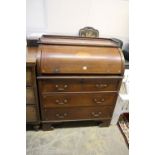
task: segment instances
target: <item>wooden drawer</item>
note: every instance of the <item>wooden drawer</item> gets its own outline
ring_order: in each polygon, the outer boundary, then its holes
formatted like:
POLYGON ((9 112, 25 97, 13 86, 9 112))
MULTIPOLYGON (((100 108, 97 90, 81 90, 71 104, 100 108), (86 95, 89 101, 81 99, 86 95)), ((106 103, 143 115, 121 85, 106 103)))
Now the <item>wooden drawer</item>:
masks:
POLYGON ((33 77, 32 73, 33 73, 32 67, 26 67, 26 86, 32 86, 33 82, 33 77))
POLYGON ((31 105, 27 105, 26 108, 26 122, 32 122, 37 121, 36 107, 37 106, 31 105))
POLYGON ((26 90, 26 104, 36 104, 35 101, 35 96, 33 87, 27 87, 26 90))
POLYGON ((96 78, 86 77, 80 78, 74 77, 60 78, 62 77, 52 78, 52 77, 49 79, 40 79, 39 81, 39 85, 41 89, 41 92, 76 92, 93 91, 117 91, 120 78, 107 78, 94 77, 96 78))
POLYGON ((95 93, 55 93, 43 94, 42 97, 42 101, 43 107, 47 108, 56 107, 68 107, 85 106, 97 106, 110 105, 114 105, 115 101, 116 103, 117 93, 112 92, 108 93, 99 93, 93 92, 95 93))
POLYGON ((113 110, 113 106, 106 106, 102 107, 93 107, 81 108, 83 107, 75 108, 58 108, 44 109, 44 117, 43 117, 45 121, 54 120, 80 120, 85 119, 83 120, 96 119, 103 119, 107 118, 107 119, 111 118, 111 117, 113 110))

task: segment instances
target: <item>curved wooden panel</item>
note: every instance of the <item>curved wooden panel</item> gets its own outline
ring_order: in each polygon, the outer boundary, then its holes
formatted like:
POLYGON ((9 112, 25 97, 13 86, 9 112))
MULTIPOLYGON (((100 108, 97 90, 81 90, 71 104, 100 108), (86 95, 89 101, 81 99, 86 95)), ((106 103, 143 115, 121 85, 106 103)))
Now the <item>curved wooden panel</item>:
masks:
POLYGON ((41 54, 40 69, 40 73, 43 74, 121 74, 122 72, 122 60, 119 49, 118 48, 110 47, 94 47, 74 46, 63 46, 49 45, 47 46, 41 46, 41 54))

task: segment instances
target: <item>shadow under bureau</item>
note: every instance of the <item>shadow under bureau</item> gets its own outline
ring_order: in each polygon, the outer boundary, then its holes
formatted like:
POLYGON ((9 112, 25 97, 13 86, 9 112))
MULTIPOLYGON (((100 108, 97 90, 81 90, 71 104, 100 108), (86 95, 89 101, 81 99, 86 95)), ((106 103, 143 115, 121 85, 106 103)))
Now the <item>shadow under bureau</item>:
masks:
POLYGON ((80 121, 84 121, 88 120, 95 121, 101 121, 100 126, 106 126, 110 125, 111 118, 113 113, 124 72, 124 58, 121 49, 118 48, 116 43, 112 40, 103 38, 85 38, 66 36, 59 36, 43 35, 39 41, 39 46, 37 50, 36 72, 38 88, 39 102, 41 122, 43 130, 50 130, 56 124, 61 122, 80 121))

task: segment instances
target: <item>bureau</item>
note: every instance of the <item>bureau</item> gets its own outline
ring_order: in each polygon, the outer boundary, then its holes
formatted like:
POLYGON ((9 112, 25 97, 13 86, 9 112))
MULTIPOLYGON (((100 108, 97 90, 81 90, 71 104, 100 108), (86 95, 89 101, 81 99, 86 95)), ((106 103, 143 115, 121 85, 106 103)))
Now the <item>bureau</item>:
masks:
POLYGON ((43 130, 50 130, 55 124, 60 122, 81 121, 91 120, 92 121, 100 121, 100 126, 109 126, 117 98, 123 76, 124 72, 124 58, 121 50, 113 40, 104 38, 85 38, 66 36, 59 36, 43 35, 39 41, 39 46, 37 52, 37 63, 36 61, 37 69, 37 79, 39 99, 40 103, 41 121, 42 126, 43 130))

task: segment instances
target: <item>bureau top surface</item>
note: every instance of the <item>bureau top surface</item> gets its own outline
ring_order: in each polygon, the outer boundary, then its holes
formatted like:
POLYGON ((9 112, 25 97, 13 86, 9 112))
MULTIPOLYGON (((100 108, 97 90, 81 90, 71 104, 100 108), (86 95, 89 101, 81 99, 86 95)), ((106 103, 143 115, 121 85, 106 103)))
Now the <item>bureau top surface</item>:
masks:
POLYGON ((118 46, 115 41, 111 40, 113 39, 103 38, 91 38, 85 37, 69 36, 64 36, 48 35, 44 35, 39 39, 39 43, 41 44, 60 45, 74 45, 78 46, 76 45, 83 46, 103 46, 118 47, 118 46))

